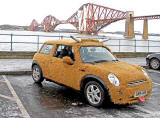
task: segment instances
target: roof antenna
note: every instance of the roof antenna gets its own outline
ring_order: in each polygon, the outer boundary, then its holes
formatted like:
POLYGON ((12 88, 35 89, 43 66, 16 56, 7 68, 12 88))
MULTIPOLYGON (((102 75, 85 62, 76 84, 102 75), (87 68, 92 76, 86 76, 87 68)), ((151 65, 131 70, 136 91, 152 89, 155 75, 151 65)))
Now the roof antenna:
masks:
POLYGON ((77 42, 80 43, 82 41, 79 39, 75 38, 72 36, 69 37, 71 38, 77 42))
POLYGON ((111 38, 108 37, 107 39, 99 40, 100 43, 103 43, 110 40, 111 38))

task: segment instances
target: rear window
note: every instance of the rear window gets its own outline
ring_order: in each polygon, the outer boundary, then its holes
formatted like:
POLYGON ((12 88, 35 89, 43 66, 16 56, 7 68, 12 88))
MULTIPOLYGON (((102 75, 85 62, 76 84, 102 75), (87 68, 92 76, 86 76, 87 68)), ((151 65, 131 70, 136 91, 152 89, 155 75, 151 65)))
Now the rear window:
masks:
POLYGON ((49 44, 45 44, 42 48, 40 52, 42 54, 44 54, 49 55, 53 47, 53 45, 49 44))

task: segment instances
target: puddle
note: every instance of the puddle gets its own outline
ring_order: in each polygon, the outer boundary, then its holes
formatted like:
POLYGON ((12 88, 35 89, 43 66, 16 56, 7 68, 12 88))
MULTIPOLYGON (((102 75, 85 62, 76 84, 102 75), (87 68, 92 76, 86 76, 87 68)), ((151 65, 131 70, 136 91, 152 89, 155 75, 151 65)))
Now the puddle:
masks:
POLYGON ((60 86, 53 83, 50 83, 46 82, 40 85, 36 84, 34 84, 32 85, 32 89, 33 91, 31 92, 35 100, 36 98, 42 106, 47 108, 48 109, 55 109, 68 108, 74 106, 74 107, 79 106, 77 107, 84 106, 85 106, 85 102, 83 96, 78 92, 70 88, 60 86))

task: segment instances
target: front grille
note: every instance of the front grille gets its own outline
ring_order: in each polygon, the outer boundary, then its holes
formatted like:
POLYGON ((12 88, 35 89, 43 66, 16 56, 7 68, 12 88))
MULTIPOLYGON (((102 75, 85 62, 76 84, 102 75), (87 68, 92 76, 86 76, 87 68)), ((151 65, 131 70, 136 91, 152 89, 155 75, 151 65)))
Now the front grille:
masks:
POLYGON ((136 98, 133 96, 129 98, 129 101, 134 101, 138 99, 136 98))
POLYGON ((140 81, 135 81, 128 83, 128 86, 131 86, 143 83, 146 81, 144 80, 138 80, 140 81))

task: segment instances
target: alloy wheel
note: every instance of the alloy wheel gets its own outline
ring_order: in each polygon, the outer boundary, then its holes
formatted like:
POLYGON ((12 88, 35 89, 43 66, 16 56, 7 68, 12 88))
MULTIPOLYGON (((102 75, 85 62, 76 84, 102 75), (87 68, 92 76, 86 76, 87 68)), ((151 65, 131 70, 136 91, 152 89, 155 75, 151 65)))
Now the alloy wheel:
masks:
POLYGON ((101 92, 99 88, 100 87, 98 87, 95 85, 89 85, 87 88, 87 92, 86 90, 87 94, 87 97, 90 103, 91 102, 93 104, 98 104, 101 100, 101 95, 102 97, 101 92))
POLYGON ((34 68, 33 66, 33 78, 36 82, 40 80, 40 75, 41 77, 40 73, 41 74, 39 69, 36 65, 34 68))
POLYGON ((150 63, 151 68, 155 69, 159 69, 160 65, 160 63, 158 59, 152 59, 150 63))

